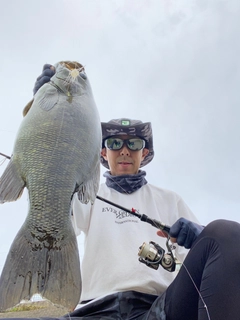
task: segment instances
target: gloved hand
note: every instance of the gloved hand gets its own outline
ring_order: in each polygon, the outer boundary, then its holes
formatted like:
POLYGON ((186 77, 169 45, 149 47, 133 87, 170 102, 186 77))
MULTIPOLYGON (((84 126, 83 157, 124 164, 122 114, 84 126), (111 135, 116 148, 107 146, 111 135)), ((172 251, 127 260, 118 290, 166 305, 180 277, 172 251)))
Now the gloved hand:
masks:
POLYGON ((180 218, 174 223, 170 229, 169 233, 170 237, 176 238, 178 245, 183 246, 188 249, 191 248, 191 247, 193 243, 202 231, 204 227, 195 223, 184 218, 180 218))
POLYGON ((33 91, 34 95, 36 94, 36 93, 42 85, 50 81, 51 77, 55 74, 55 68, 50 64, 45 64, 43 67, 42 73, 37 79, 35 83, 33 91))

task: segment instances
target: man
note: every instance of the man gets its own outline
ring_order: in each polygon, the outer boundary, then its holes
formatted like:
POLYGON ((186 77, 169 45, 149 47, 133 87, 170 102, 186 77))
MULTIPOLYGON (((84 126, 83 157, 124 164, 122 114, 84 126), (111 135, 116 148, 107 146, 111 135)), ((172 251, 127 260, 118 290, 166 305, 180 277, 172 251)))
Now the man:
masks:
MULTIPOLYGON (((148 267, 138 261, 138 249, 145 242, 153 241, 166 250, 166 234, 161 231, 156 232, 152 226, 141 221, 133 215, 97 199, 93 205, 82 205, 75 196, 73 202, 73 224, 78 235, 82 230, 85 234, 85 250, 81 268, 83 285, 81 300, 81 305, 69 316, 73 319, 161 319, 173 320, 238 319, 240 310, 238 301, 240 297, 240 275, 239 271, 240 255, 236 245, 240 240, 240 224, 233 222, 221 220, 213 222, 204 228, 197 224, 197 220, 184 202, 176 193, 156 187, 146 182, 146 172, 140 169, 148 164, 154 158, 153 141, 151 123, 144 123, 140 121, 123 118, 110 121, 102 124, 102 143, 101 162, 109 171, 105 172, 106 183, 101 185, 99 190, 98 195, 112 202, 127 208, 134 208, 141 214, 146 214, 152 218, 165 223, 171 227, 169 232, 172 242, 177 242, 175 253, 177 257, 183 264, 178 274, 169 271, 160 266, 157 270, 148 267), (190 249, 189 254, 183 247, 190 249)), ((36 84, 35 91, 52 76, 49 64, 43 71, 36 84)))

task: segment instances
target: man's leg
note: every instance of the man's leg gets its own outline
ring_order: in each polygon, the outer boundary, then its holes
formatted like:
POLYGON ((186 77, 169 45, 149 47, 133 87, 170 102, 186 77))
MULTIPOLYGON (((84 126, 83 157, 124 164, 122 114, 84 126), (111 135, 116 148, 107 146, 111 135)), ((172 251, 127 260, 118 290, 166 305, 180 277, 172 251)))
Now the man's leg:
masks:
MULTIPOLYGON (((202 232, 189 252, 179 273, 173 282, 166 291, 165 310, 167 316, 167 320, 215 320, 240 319, 240 224, 230 221, 222 220, 218 220, 209 224, 202 232)), ((158 298, 151 308, 151 312, 158 309, 158 298)))

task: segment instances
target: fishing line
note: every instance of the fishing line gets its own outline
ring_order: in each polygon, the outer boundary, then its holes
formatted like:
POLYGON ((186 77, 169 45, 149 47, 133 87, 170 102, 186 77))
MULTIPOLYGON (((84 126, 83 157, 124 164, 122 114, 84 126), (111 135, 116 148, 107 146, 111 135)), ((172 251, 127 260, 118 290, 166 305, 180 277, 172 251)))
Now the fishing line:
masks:
POLYGON ((183 261, 182 264, 182 265, 185 269, 193 284, 196 290, 197 291, 202 302, 204 307, 207 314, 208 320, 211 320, 207 305, 206 304, 201 294, 201 293, 197 287, 196 284, 193 279, 189 271, 183 261))
POLYGON ((10 159, 12 158, 2 153, 0 153, 0 157, 1 156, 5 157, 1 160, 0 161, 0 166, 3 165, 6 160, 6 159, 10 159))
POLYGON ((6 158, 0 161, 0 166, 3 165, 6 160, 6 158))

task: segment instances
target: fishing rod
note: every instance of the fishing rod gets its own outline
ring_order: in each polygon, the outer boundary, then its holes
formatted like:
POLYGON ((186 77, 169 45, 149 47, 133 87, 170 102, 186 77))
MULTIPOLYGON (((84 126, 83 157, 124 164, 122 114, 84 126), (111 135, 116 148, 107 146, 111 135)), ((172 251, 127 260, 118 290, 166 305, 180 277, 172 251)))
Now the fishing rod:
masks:
POLYGON ((11 157, 4 154, 0 152, 0 155, 3 156, 8 159, 11 159, 11 157))
POLYGON ((170 228, 170 226, 166 225, 163 223, 157 220, 151 218, 144 214, 140 214, 136 212, 136 209, 132 208, 131 210, 123 207, 106 199, 101 197, 97 195, 96 198, 100 200, 116 207, 137 217, 142 221, 146 222, 159 229, 169 234, 170 228))

